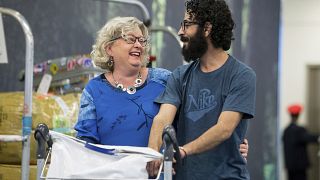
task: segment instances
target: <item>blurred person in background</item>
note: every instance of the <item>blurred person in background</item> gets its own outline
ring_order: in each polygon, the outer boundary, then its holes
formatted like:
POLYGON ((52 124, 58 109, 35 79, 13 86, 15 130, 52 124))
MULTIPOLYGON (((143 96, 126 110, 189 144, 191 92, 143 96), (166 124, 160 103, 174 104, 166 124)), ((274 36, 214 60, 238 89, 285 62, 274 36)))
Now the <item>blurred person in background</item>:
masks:
POLYGON ((288 180, 307 180, 307 170, 310 164, 309 162, 307 150, 307 145, 310 143, 315 143, 320 142, 320 138, 319 135, 312 134, 307 131, 304 127, 298 125, 297 123, 299 116, 303 109, 301 105, 297 104, 293 104, 288 107, 288 112, 291 118, 291 123, 285 128, 282 139, 284 144, 284 151, 285 165, 287 170, 288 180))

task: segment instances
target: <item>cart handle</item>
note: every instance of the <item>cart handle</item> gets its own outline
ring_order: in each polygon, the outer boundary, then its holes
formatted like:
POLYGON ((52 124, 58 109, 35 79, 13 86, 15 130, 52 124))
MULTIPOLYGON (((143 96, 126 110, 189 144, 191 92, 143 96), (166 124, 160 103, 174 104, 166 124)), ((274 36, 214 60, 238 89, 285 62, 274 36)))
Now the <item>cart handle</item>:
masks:
POLYGON ((38 145, 37 152, 37 159, 44 159, 46 155, 46 151, 45 144, 47 144, 49 149, 50 148, 51 148, 53 143, 52 140, 52 139, 49 133, 49 129, 47 125, 42 123, 41 123, 37 125, 34 135, 34 137, 37 141, 38 145))
POLYGON ((173 153, 176 160, 177 165, 180 165, 181 163, 181 157, 179 147, 176 136, 176 133, 173 126, 172 125, 168 125, 164 128, 162 136, 165 147, 164 156, 164 160, 167 161, 172 161, 173 157, 173 153), (175 153, 174 155, 173 150, 174 148, 175 153))

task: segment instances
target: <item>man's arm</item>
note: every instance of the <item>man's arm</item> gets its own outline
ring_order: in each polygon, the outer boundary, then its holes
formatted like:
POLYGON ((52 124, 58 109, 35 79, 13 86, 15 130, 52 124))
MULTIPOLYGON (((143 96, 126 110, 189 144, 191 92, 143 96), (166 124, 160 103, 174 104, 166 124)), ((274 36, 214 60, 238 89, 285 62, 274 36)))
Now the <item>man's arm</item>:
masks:
POLYGON ((300 139, 299 137, 301 143, 315 143, 320 142, 319 139, 320 141, 320 136, 315 134, 310 133, 306 130, 308 129, 303 128, 302 132, 301 130, 301 134, 300 139))
POLYGON ((161 104, 160 109, 158 113, 154 118, 150 133, 149 140, 149 147, 157 151, 159 151, 162 144, 162 133, 165 126, 169 124, 172 124, 173 121, 177 111, 177 107, 173 105, 169 104, 161 104))
MULTIPOLYGON (((177 110, 176 106, 169 104, 161 104, 160 109, 158 113, 154 118, 150 133, 149 140, 149 147, 157 151, 159 151, 162 144, 162 136, 163 130, 165 126, 172 123, 177 112, 177 110)), ((146 168, 148 172, 149 176, 154 177, 158 174, 159 169, 161 162, 162 161, 152 161, 147 163, 147 167, 146 168)))
POLYGON ((215 147, 230 137, 240 121, 242 116, 242 113, 230 111, 223 111, 219 117, 217 124, 213 126, 204 133, 199 137, 193 141, 183 146, 184 149, 187 154, 187 155, 196 154, 209 150, 215 147))

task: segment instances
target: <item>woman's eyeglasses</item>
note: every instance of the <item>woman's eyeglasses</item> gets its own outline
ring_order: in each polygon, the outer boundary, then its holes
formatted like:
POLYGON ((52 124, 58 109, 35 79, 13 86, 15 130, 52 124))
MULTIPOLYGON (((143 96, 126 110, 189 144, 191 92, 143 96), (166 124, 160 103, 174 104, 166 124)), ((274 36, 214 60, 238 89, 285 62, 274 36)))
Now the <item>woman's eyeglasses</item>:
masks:
POLYGON ((136 37, 132 35, 128 35, 122 34, 122 35, 111 40, 110 41, 110 42, 121 38, 127 43, 130 44, 134 44, 138 39, 138 41, 142 47, 144 47, 148 45, 149 41, 149 39, 144 37, 136 37))
POLYGON ((199 24, 198 22, 194 21, 189 21, 183 20, 185 21, 182 21, 180 25, 182 25, 179 27, 181 27, 184 32, 188 27, 192 25, 199 24))

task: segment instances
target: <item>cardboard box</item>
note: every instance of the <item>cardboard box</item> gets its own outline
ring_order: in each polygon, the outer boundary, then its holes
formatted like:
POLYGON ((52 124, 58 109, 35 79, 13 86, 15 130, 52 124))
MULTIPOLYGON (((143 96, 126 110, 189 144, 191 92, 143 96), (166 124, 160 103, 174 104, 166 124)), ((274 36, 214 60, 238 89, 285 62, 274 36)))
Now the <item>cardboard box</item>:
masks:
MULTIPOLYGON (((19 165, 21 164, 22 156, 22 150, 23 152, 22 146, 22 142, 0 142, 0 164, 4 164, 19 165)), ((34 140, 34 135, 32 132, 30 139, 30 164, 35 165, 36 165, 37 161, 36 156, 37 147, 37 143, 35 139, 34 140)))
MULTIPOLYGON (((21 165, 12 165, 0 164, 0 180, 20 180, 21 178, 21 171, 22 173, 21 165)), ((35 165, 31 165, 30 167, 29 176, 29 180, 36 180, 37 174, 37 166, 35 165)))
MULTIPOLYGON (((46 96, 37 94, 34 93, 32 103, 32 129, 35 129, 39 123, 44 123, 51 129, 57 129, 56 131, 69 134, 73 129, 73 127, 77 120, 79 109, 80 93, 63 95, 59 96, 49 95, 46 96)), ((5 134, 22 135, 22 120, 23 112, 24 96, 23 92, 10 92, 8 93, 0 93, 0 130, 1 134, 5 134)))
MULTIPOLYGON (((78 118, 79 104, 81 94, 69 94, 61 96, 56 96, 50 95, 46 96, 35 94, 33 96, 32 125, 33 131, 39 123, 44 123, 48 125, 49 129, 70 135, 73 135, 75 132, 73 128, 78 118)), ((0 135, 22 135, 22 122, 24 98, 24 94, 21 92, 12 92, 8 93, 0 93, 0 135)), ((0 142, 0 164, 11 164, 20 165, 22 157, 22 142, 0 142)), ((30 164, 36 164, 36 159, 37 143, 32 132, 30 139, 31 139, 30 148, 30 164)))

